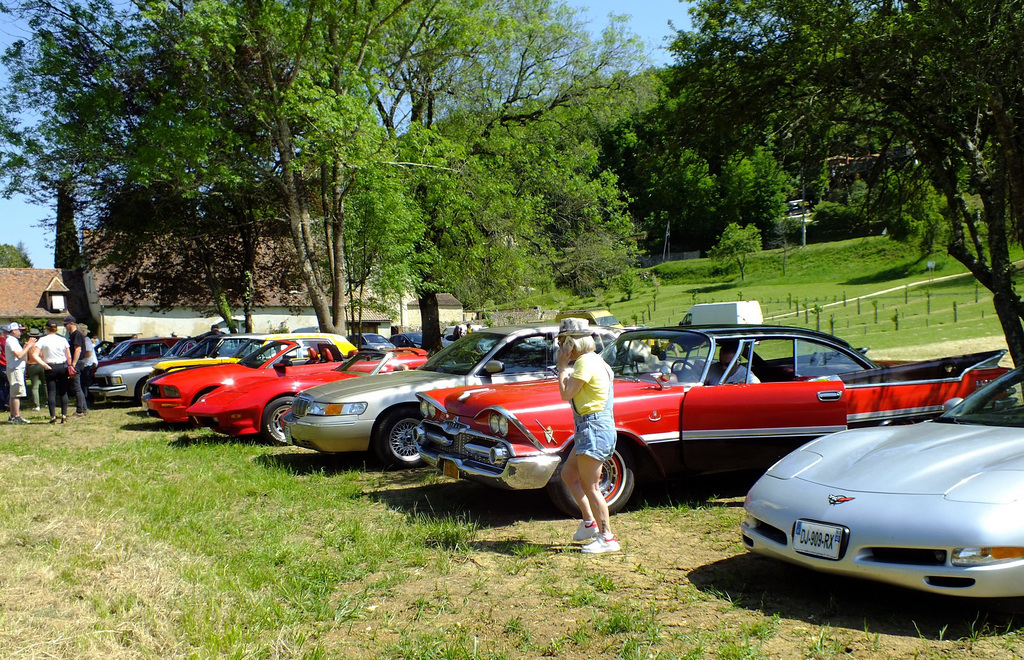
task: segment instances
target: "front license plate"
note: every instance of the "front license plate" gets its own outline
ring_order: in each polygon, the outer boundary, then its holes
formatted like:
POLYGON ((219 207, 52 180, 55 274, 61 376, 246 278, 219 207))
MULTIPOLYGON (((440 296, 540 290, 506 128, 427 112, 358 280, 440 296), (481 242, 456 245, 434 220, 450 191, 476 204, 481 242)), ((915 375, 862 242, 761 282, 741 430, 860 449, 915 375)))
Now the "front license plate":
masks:
POLYGON ((793 536, 793 549, 801 553, 835 560, 839 558, 843 537, 844 530, 842 526, 826 524, 804 520, 798 520, 795 525, 793 536))
POLYGON ((453 461, 446 459, 441 459, 441 471, 446 476, 455 479, 459 479, 459 470, 457 465, 453 461))

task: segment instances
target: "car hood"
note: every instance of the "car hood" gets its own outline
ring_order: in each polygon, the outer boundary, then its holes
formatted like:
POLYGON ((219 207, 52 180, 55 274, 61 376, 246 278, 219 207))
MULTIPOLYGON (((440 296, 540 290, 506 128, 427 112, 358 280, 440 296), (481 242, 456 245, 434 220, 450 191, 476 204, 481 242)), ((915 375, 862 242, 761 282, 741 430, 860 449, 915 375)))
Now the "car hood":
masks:
POLYGON ((913 425, 872 429, 861 429, 838 433, 810 443, 779 462, 807 460, 806 452, 821 455, 821 459, 798 473, 799 479, 846 491, 912 494, 948 494, 955 489, 978 488, 984 481, 991 485, 1020 483, 1017 488, 1024 497, 1024 431, 1013 428, 932 422, 913 425))
POLYGON ((95 375, 102 376, 118 373, 122 373, 131 370, 136 370, 147 373, 158 363, 165 360, 165 358, 152 358, 140 360, 118 362, 105 365, 98 368, 95 375))
POLYGON ((357 373, 329 371, 320 373, 311 374, 297 378, 282 378, 274 379, 258 378, 242 379, 234 385, 222 387, 202 397, 198 402, 188 409, 189 413, 205 414, 218 411, 232 405, 239 400, 259 401, 273 395, 276 390, 282 394, 287 392, 312 387, 320 383, 364 377, 357 373), (285 382, 291 380, 295 385, 285 382))
POLYGON ((411 370, 363 376, 356 379, 347 379, 318 386, 305 390, 306 394, 313 396, 317 402, 343 402, 357 399, 365 400, 367 394, 390 391, 407 393, 460 385, 465 383, 466 376, 427 371, 411 370))

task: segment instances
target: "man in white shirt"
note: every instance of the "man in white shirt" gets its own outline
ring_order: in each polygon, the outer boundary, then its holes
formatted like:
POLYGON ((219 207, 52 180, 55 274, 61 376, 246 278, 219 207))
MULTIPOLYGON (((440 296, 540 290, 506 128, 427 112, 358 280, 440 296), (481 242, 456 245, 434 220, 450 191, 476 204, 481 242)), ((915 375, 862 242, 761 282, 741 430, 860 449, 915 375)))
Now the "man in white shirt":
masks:
POLYGON ((7 423, 14 424, 25 424, 30 423, 20 416, 20 398, 26 395, 25 374, 28 353, 36 341, 34 337, 29 338, 24 348, 19 344, 23 328, 19 323, 13 322, 4 329, 8 332, 4 348, 7 365, 7 379, 10 391, 9 398, 10 417, 7 423))

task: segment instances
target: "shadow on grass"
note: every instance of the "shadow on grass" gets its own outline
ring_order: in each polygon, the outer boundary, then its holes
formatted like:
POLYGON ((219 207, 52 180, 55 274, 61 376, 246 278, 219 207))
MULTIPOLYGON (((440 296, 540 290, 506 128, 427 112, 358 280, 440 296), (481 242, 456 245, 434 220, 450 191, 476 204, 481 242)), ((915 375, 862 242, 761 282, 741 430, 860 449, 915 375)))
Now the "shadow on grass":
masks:
POLYGON ((925 261, 925 257, 919 257, 917 260, 898 263, 890 268, 874 272, 861 277, 851 278, 840 283, 840 285, 862 285, 875 284, 902 279, 914 272, 916 268, 920 268, 925 261))
POLYGON ((976 638, 980 636, 1002 634, 1019 628, 1024 620, 1018 615, 1024 609, 1018 601, 959 598, 915 591, 869 581, 822 574, 761 556, 745 553, 699 567, 688 573, 688 579, 699 590, 717 599, 727 601, 736 607, 808 622, 872 634, 884 634, 938 641, 976 638), (1013 609, 1019 613, 1015 619, 1013 609))
POLYGON ((757 479, 762 475, 764 471, 754 471, 730 474, 675 478, 665 481, 638 485, 630 502, 627 506, 627 510, 645 507, 687 507, 691 508, 704 507, 742 507, 742 499, 757 479))
POLYGON ((257 446, 267 446, 271 444, 258 435, 232 436, 210 433, 196 433, 190 434, 186 433, 181 435, 175 440, 170 441, 167 445, 173 448, 186 448, 196 446, 252 445, 257 446))
POLYGON ((335 474, 353 471, 364 471, 368 472, 381 469, 380 465, 375 463, 375 458, 369 452, 356 452, 336 454, 332 454, 300 450, 290 452, 262 455, 255 458, 254 462, 263 468, 282 470, 297 476, 303 476, 313 474, 335 474))

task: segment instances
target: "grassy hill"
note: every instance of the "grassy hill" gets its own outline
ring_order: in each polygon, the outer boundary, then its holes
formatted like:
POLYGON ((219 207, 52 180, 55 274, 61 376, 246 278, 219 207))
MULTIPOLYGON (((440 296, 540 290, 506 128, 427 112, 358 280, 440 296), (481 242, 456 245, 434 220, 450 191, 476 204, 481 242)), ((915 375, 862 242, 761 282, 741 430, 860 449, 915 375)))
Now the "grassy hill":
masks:
POLYGON ((992 296, 956 261, 944 253, 922 254, 919 249, 880 236, 793 248, 765 251, 748 258, 745 282, 740 280, 738 268, 705 259, 670 262, 644 271, 645 279, 630 296, 614 287, 591 299, 552 295, 529 302, 546 308, 607 307, 625 324, 676 325, 692 304, 734 300, 759 300, 767 323, 815 328, 840 336, 855 345, 872 347, 872 355, 910 345, 920 345, 1003 336, 992 303, 992 296))

